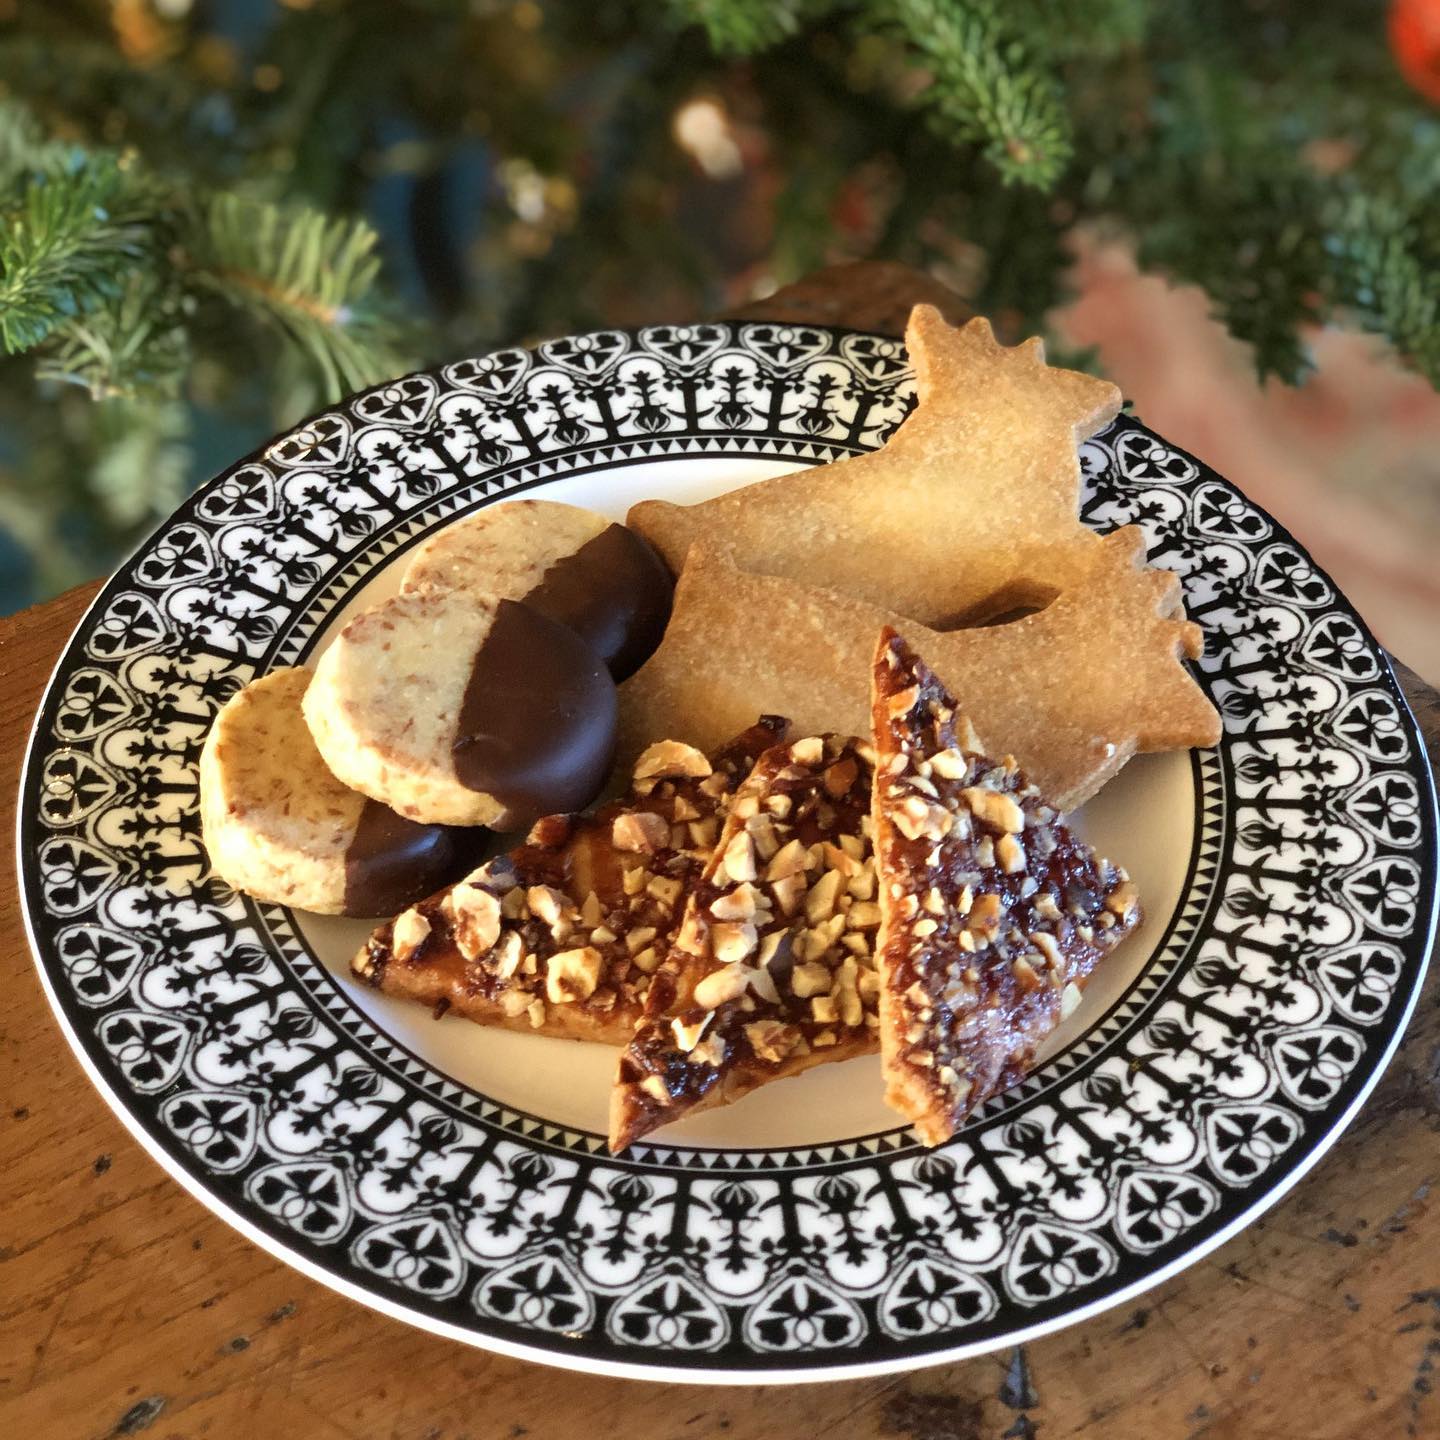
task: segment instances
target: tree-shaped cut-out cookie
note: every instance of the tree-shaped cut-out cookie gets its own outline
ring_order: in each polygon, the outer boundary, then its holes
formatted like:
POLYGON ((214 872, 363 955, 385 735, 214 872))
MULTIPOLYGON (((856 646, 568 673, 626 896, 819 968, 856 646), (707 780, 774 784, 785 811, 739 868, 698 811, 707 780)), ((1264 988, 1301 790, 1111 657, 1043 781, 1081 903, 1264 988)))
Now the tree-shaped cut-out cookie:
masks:
POLYGON ((762 481, 689 507, 652 499, 633 506, 627 523, 655 546, 677 574, 692 543, 703 542, 744 570, 826 586, 935 626, 1044 602, 1086 571, 1098 538, 1078 521, 1078 444, 1115 418, 1122 398, 1114 385, 1083 374, 1046 366, 1042 342, 1035 338, 1011 349, 999 345, 984 318, 952 329, 933 306, 913 310, 905 336, 917 377, 918 405, 882 450, 762 481))
POLYGON ((1201 654, 1200 627, 1178 618, 1179 580, 1169 572, 1145 569, 1141 533, 1132 527, 1094 540, 1086 568, 1075 570, 1060 593, 1044 610, 1007 623, 945 632, 931 630, 880 606, 785 578, 744 572, 707 547, 695 546, 677 584, 672 619, 658 651, 620 690, 620 760, 623 764, 659 733, 708 749, 738 729, 758 710, 788 715, 797 734, 864 734, 869 724, 869 677, 875 635, 886 625, 896 626, 924 652, 944 683, 959 695, 986 744, 997 753, 1012 753, 1059 807, 1070 810, 1092 795, 1136 753, 1214 744, 1220 735, 1219 715, 1181 661, 1201 654))

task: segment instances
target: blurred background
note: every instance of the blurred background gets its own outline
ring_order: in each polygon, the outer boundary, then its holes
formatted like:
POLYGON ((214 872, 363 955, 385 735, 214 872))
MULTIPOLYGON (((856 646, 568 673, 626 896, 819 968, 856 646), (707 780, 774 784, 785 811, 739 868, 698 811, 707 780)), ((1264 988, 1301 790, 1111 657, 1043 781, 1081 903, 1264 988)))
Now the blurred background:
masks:
POLYGON ((743 306, 823 263, 891 258, 927 269, 1013 338, 1044 332, 1057 359, 1108 373, 1151 425, 1234 480, 1298 534, 1402 659, 1440 680, 1440 209, 1440 0, 674 0, 0 0, 0 613, 109 570, 189 489, 295 419, 346 392, 420 365, 588 327, 681 320, 743 306))

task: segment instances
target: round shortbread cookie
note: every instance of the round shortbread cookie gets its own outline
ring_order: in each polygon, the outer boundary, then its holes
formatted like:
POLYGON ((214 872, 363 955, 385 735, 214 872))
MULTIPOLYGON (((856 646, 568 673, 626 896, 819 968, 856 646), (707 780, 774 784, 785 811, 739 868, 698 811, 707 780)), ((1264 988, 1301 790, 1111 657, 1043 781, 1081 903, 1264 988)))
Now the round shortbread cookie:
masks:
POLYGON ((592 511, 550 501, 524 499, 490 505, 474 516, 446 527, 418 548, 403 573, 402 590, 456 589, 479 595, 518 600, 574 630, 609 667, 617 682, 635 671, 658 645, 670 612, 672 584, 668 568, 648 543, 628 528, 592 511))
POLYGON ((463 591, 427 588, 394 596, 350 620, 320 659, 302 708, 325 764, 345 783, 411 818, 432 823, 517 828, 542 815, 579 809, 593 798, 607 774, 615 743, 617 702, 614 684, 605 666, 572 630, 516 601, 463 591))
POLYGON ((214 870, 230 885, 258 899, 323 913, 368 916, 392 914, 453 878, 465 847, 456 833, 444 826, 417 823, 345 786, 327 769, 305 723, 301 704, 312 678, 306 670, 289 668, 273 671, 242 689, 219 712, 206 739, 199 764, 203 838, 214 870))

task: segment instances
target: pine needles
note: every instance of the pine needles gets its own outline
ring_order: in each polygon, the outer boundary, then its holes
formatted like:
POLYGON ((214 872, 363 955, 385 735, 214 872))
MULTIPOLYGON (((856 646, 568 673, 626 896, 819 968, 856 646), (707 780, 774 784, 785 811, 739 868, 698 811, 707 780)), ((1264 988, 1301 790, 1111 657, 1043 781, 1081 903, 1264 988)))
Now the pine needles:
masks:
POLYGON ((1078 227, 1127 240, 1147 268, 1204 289, 1218 318, 1251 347, 1258 372, 1293 382, 1305 374, 1310 326, 1355 323, 1386 338, 1406 362, 1440 386, 1440 119, 1398 76, 1370 0, 735 0, 527 0, 331 0, 307 6, 249 7, 242 26, 227 7, 13 1, 0 27, 0 529, 21 540, 47 587, 102 569, 192 481, 317 406, 419 363, 571 329, 711 313, 736 297, 737 276, 782 284, 816 263, 870 254, 931 268, 1012 336, 1041 328, 1068 291, 1071 237, 1078 227), (710 154, 682 138, 675 121, 697 100, 710 154))
POLYGON ((20 188, 18 196, 0 215, 0 340, 10 354, 39 346, 65 319, 85 314, 119 293, 126 271, 142 259, 147 239, 142 207, 127 189, 119 165, 107 156, 93 161, 77 152, 69 165, 32 173, 20 188))

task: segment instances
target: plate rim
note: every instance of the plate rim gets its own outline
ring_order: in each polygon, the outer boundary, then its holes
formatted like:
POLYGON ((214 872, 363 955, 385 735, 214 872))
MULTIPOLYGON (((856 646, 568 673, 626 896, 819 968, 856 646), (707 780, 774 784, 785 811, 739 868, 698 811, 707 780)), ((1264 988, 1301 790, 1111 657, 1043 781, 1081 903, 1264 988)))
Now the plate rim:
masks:
MULTIPOLYGON (((103 584, 80 615, 52 667, 31 720, 17 783, 15 828, 20 910, 30 951, 47 1001, 85 1074, 124 1125, 160 1167, 217 1216, 266 1251, 349 1298, 429 1332, 501 1354, 584 1373, 679 1383, 724 1384, 807 1383, 899 1373, 952 1362, 1032 1340, 1126 1303, 1214 1251, 1280 1201, 1333 1147, 1383 1077, 1406 1033, 1433 957, 1440 914, 1435 773, 1415 715, 1394 673, 1392 658, 1333 580, 1330 607, 1344 610, 1378 661, 1380 682, 1398 708, 1415 753, 1409 770, 1418 781, 1428 843, 1421 850, 1422 884, 1429 892, 1428 918, 1419 903, 1415 918, 1426 922, 1405 943, 1421 947, 1408 994, 1383 1020, 1390 1030, 1378 1055, 1372 1048, 1363 1075, 1345 1106, 1288 1167, 1284 1159, 1262 1173, 1265 1189, 1244 1188, 1252 1200, 1223 1223, 1152 1269, 1125 1284, 1018 1329, 949 1347, 920 1348, 878 1359, 793 1364, 756 1357, 742 1367, 664 1361, 669 1352, 647 1351, 645 1361, 617 1360, 558 1345, 531 1345, 492 1330, 459 1325, 330 1269, 277 1238, 203 1182, 129 1108, 134 1095, 112 1086, 69 1019, 42 955, 31 912, 39 891, 35 855, 25 847, 27 825, 39 822, 27 800, 48 739, 39 728, 90 620, 122 586, 122 577, 149 546, 154 536, 142 540, 103 584)), ((159 525, 179 522, 223 478, 264 457, 278 441, 337 411, 348 411, 362 398, 419 376, 454 388, 444 373, 456 360, 365 388, 314 412, 199 484, 159 525)), ((1286 543, 1320 575, 1325 575, 1290 531, 1231 482, 1218 477, 1271 525, 1269 541, 1286 543)), ((716 321, 736 334, 748 325, 764 325, 894 341, 895 337, 844 327, 759 321, 716 321)), ((1214 475, 1188 451, 1148 429, 1128 409, 1124 415, 1170 450, 1214 475)), ((611 328, 598 332, 633 339, 649 327, 611 328)), ((473 359, 520 347, 498 347, 473 359)), ((523 348, 538 357, 539 345, 523 348)))

